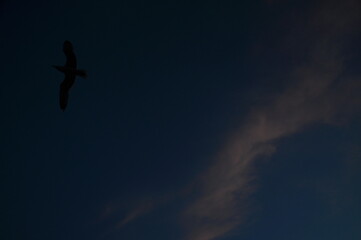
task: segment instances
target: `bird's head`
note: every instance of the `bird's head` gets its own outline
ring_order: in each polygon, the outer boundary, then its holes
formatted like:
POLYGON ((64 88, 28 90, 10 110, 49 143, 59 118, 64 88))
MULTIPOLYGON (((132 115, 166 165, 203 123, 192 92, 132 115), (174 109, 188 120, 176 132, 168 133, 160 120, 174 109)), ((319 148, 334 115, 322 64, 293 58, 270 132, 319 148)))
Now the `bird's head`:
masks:
POLYGON ((72 51, 73 50, 73 46, 71 42, 67 40, 66 41, 65 40, 63 45, 64 51, 66 49, 67 50, 71 50, 72 51))

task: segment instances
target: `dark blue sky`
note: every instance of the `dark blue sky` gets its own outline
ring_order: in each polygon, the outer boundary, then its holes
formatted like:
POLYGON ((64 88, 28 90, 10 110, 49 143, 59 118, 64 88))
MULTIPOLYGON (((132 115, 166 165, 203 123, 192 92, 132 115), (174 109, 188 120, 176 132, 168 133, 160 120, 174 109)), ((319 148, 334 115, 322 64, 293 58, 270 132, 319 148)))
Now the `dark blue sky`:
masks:
POLYGON ((361 209, 361 170, 361 105, 360 4, 356 0, 308 1, 263 0, 247 1, 15 1, 5 1, 0 4, 1 47, 0 96, 2 113, 1 124, 1 182, 2 190, 1 239, 88 239, 92 240, 109 239, 251 240, 262 239, 361 239, 361 209), (70 93, 69 105, 64 113, 60 110, 58 100, 59 86, 64 76, 50 66, 65 64, 62 46, 65 39, 73 43, 79 67, 88 70, 88 79, 77 79, 70 93))

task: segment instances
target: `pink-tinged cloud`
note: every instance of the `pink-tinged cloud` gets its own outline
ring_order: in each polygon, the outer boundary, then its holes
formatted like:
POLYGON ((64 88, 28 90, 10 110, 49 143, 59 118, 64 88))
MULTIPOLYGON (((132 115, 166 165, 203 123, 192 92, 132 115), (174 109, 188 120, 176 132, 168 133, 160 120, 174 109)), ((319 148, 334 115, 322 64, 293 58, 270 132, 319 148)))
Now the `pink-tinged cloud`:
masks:
POLYGON ((284 92, 274 97, 273 101, 265 105, 254 108, 249 115, 246 122, 236 132, 232 133, 225 145, 221 148, 209 167, 199 176, 196 183, 199 195, 186 209, 184 216, 188 231, 187 240, 209 240, 219 238, 244 222, 248 214, 249 204, 248 200, 250 196, 256 189, 254 182, 256 175, 255 163, 262 157, 272 154, 276 149, 276 141, 295 133, 314 123, 332 123, 353 112, 361 109, 361 78, 343 76, 344 63, 343 54, 348 40, 360 22, 360 7, 357 1, 322 1, 321 6, 311 18, 306 28, 308 33, 312 34, 306 61, 290 70, 290 83, 284 92))
POLYGON ((100 238, 105 238, 110 235, 114 234, 123 227, 128 224, 136 220, 142 216, 148 213, 161 204, 168 200, 168 196, 160 196, 158 197, 145 197, 140 200, 133 201, 127 200, 116 200, 108 203, 104 207, 100 213, 97 224, 108 222, 107 227, 101 235, 100 238))
POLYGON ((136 220, 152 211, 156 208, 170 201, 181 194, 183 195, 185 193, 180 192, 178 193, 173 193, 165 194, 157 196, 151 196, 143 197, 137 200, 130 200, 114 201, 107 204, 102 210, 98 219, 98 223, 111 220, 111 223, 108 229, 104 234, 104 236, 115 232, 119 230, 124 227, 128 224, 136 220))
POLYGON ((136 207, 132 209, 126 214, 124 218, 119 221, 115 224, 115 229, 118 229, 131 222, 150 211, 160 203, 161 202, 149 199, 145 201, 144 201, 136 206, 136 207))

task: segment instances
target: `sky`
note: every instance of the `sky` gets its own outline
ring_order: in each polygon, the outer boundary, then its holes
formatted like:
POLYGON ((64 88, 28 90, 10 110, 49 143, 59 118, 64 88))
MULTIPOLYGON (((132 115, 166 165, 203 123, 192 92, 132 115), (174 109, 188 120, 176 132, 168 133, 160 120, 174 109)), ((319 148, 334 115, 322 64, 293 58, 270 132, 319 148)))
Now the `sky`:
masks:
POLYGON ((1 0, 0 5, 0 62, 0 101, 2 112, 0 133, 1 205, 1 239, 27 239, 152 240, 186 240, 329 239, 361 239, 361 94, 361 2, 354 0, 322 0, 184 1, 44 0, 1 0), (59 86, 65 76, 50 66, 66 63, 62 47, 65 40, 72 41, 79 67, 88 73, 87 79, 77 78, 71 91, 67 108, 63 113, 59 106, 59 86))

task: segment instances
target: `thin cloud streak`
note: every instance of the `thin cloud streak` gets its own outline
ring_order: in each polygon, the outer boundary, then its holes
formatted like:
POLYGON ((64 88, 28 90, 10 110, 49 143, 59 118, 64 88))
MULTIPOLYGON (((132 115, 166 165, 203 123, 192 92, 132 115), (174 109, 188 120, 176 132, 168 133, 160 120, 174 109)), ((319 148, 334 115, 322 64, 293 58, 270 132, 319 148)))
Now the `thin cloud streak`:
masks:
POLYGON ((131 222, 135 220, 141 216, 149 212, 154 209, 154 208, 160 204, 160 202, 158 201, 151 200, 147 200, 138 205, 126 214, 126 215, 122 220, 118 221, 115 225, 115 229, 118 229, 131 222))
POLYGON ((165 204, 170 201, 172 201, 175 197, 179 197, 185 195, 184 191, 180 191, 176 193, 173 192, 166 194, 155 196, 149 196, 143 197, 137 200, 132 200, 131 203, 129 201, 118 201, 116 200, 107 204, 101 211, 98 219, 98 223, 107 221, 112 220, 108 229, 104 234, 104 236, 115 232, 123 228, 128 224, 133 222, 145 215, 148 214, 160 206, 165 204))
POLYGON ((359 22, 359 3, 351 0, 342 2, 324 1, 322 6, 310 21, 308 28, 309 32, 316 35, 316 39, 312 39, 312 44, 309 48, 307 61, 291 70, 291 84, 283 93, 275 97, 269 105, 256 108, 249 115, 248 119, 220 150, 210 167, 200 175, 198 181, 199 195, 191 205, 184 211, 184 218, 187 223, 188 234, 186 239, 195 240, 211 240, 224 235, 245 221, 249 209, 248 200, 251 195, 256 189, 254 182, 256 175, 255 164, 259 158, 270 155, 275 152, 277 140, 295 133, 314 123, 334 123, 336 119, 360 109, 361 101, 359 94, 361 87, 360 80, 343 77, 343 47, 359 22))
POLYGON ((126 225, 136 220, 142 216, 150 212, 163 203, 168 200, 168 196, 161 196, 159 197, 145 197, 140 200, 132 201, 132 204, 128 201, 122 200, 116 200, 108 203, 104 207, 100 213, 96 223, 97 225, 106 223, 106 227, 100 235, 100 239, 106 238, 114 234, 126 225))

